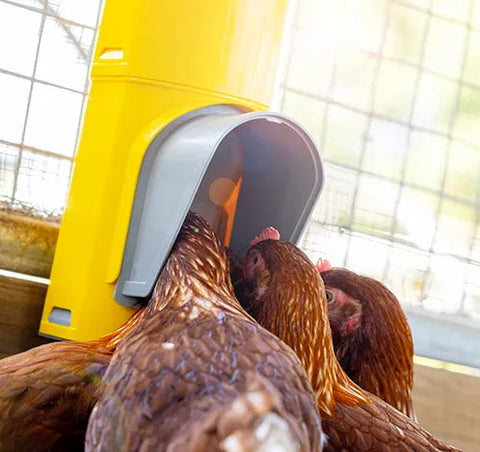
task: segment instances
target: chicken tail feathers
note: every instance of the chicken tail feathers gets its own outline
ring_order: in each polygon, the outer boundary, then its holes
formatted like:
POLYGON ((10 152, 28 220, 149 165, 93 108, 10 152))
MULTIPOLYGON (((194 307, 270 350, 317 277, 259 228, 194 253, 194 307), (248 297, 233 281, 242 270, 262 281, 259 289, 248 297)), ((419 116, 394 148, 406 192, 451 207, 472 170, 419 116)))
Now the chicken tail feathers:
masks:
POLYGON ((235 452, 241 450, 248 450, 260 452, 274 451, 283 452, 298 450, 300 443, 292 423, 284 409, 279 393, 269 382, 262 377, 256 376, 249 378, 247 390, 241 395, 236 398, 219 420, 218 428, 223 437, 219 445, 219 449, 226 452, 235 452))
POLYGON ((227 452, 234 452, 246 450, 250 450, 258 452, 266 452, 270 451, 285 452, 298 450, 295 439, 292 435, 287 422, 276 413, 271 412, 259 417, 250 428, 236 431, 231 434, 220 443, 220 450, 227 452))
POLYGON ((308 433, 303 425, 285 410, 279 391, 266 379, 256 374, 250 373, 247 377, 246 388, 229 403, 225 404, 209 413, 201 422, 194 427, 188 439, 183 435, 178 437, 177 444, 171 445, 172 450, 189 450, 197 452, 215 451, 228 452, 250 451, 255 452, 266 452, 270 451, 281 452, 305 450, 309 450, 308 433))

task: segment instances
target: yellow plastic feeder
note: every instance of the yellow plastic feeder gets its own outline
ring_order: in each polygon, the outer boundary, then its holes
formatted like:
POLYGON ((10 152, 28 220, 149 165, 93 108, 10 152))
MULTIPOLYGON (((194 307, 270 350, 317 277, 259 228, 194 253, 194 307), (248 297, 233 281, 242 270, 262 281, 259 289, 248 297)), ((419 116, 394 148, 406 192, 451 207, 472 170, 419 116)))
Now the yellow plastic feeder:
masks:
POLYGON ((275 225, 286 240, 298 240, 322 187, 323 175, 319 154, 312 140, 299 124, 283 115, 266 111, 273 89, 287 4, 287 0, 206 0, 201 2, 145 0, 135 2, 124 0, 107 0, 91 73, 92 82, 66 210, 63 218, 40 328, 41 334, 64 339, 89 340, 114 330, 131 315, 133 307, 149 296, 189 209, 197 211, 214 227, 224 242, 238 253, 243 252, 251 238, 268 225, 275 225))

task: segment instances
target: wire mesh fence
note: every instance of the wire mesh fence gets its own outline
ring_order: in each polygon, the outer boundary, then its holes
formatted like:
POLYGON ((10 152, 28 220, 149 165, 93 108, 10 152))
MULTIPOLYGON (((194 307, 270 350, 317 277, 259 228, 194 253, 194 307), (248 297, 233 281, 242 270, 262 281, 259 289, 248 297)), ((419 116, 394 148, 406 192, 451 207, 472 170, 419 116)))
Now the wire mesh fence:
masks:
MULTIPOLYGON (((297 0, 282 85, 281 108, 308 128, 322 150, 327 172, 327 184, 301 244, 313 259, 326 255, 334 265, 347 266, 385 281, 405 303, 432 311, 480 317, 480 179, 477 175, 480 156, 480 0, 370 0, 364 3, 351 0, 297 0)), ((88 85, 88 72, 102 0, 0 0, 0 42, 8 44, 0 46, 0 200, 45 214, 61 215, 65 203, 88 85)))
POLYGON ((88 85, 88 73, 101 6, 100 0, 24 0, 20 1, 0 0, 0 103, 0 201, 32 210, 39 214, 60 216, 64 208, 88 85))
POLYGON ((480 97, 480 0, 464 0, 457 2, 438 0, 373 0, 368 2, 311 0, 299 0, 291 34, 290 53, 283 82, 281 108, 305 124, 321 147, 326 165, 327 178, 326 187, 303 240, 303 246, 313 259, 326 255, 336 265, 345 266, 383 280, 407 303, 432 311, 474 317, 480 316, 479 230, 480 97))

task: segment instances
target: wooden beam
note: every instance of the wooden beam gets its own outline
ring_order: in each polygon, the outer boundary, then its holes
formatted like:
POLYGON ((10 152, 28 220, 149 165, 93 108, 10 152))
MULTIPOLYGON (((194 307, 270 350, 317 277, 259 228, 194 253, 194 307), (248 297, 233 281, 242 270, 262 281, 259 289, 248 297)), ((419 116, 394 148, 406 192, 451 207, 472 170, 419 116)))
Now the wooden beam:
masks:
POLYGON ((59 228, 59 224, 58 220, 48 220, 11 210, 0 205, 0 268, 20 273, 48 278, 50 274, 59 228))
POLYGON ((36 346, 37 346, 51 341, 38 335, 38 332, 42 310, 47 288, 46 285, 14 278, 0 276, 0 355, 4 356, 19 353, 36 346))
POLYGON ((423 366, 415 365, 414 386, 414 404, 419 424, 437 437, 467 451, 477 450, 480 443, 480 396, 480 378, 423 366))

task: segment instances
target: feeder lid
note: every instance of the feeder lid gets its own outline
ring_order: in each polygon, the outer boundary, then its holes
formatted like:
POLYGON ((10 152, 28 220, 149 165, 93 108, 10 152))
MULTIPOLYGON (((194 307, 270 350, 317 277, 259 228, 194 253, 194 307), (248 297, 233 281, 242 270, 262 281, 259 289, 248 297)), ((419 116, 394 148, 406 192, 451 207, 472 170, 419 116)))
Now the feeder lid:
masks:
POLYGON ((294 243, 298 241, 323 186, 323 169, 319 153, 311 137, 297 122, 282 114, 271 112, 244 113, 232 106, 220 105, 195 110, 172 122, 158 134, 147 149, 139 176, 120 275, 116 285, 114 297, 121 305, 134 306, 150 294, 190 208, 208 220, 209 214, 205 209, 209 202, 202 187, 209 184, 212 178, 242 179, 229 247, 239 256, 245 252, 251 239, 266 227, 273 226, 279 231, 283 239, 294 243))

